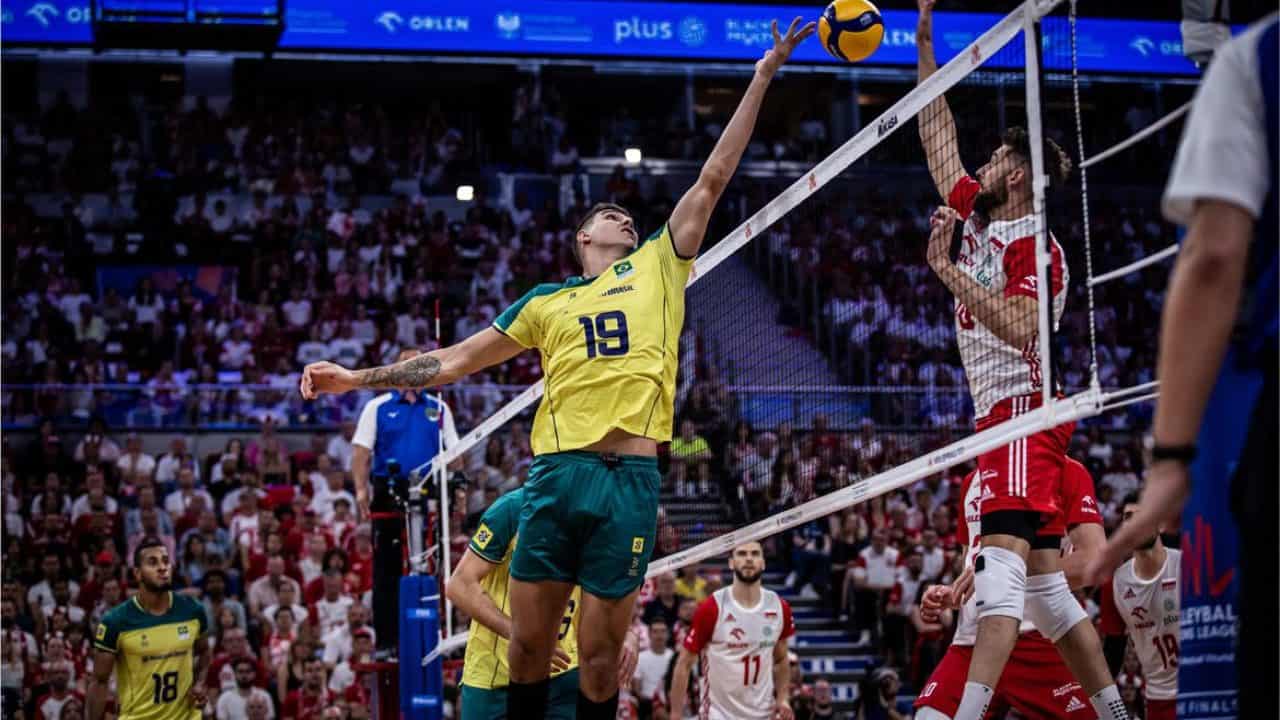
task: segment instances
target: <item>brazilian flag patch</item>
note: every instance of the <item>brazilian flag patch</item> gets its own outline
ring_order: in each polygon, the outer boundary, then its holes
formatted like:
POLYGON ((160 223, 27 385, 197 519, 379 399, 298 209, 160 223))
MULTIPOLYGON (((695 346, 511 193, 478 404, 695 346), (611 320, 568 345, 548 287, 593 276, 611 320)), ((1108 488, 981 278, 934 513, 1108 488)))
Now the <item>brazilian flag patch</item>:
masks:
POLYGON ((635 270, 633 264, 630 260, 624 260, 612 266, 618 280, 626 279, 627 278, 634 274, 635 270))
POLYGON ((486 525, 482 523, 474 535, 473 541, 478 549, 484 550, 492 539, 493 533, 486 525))

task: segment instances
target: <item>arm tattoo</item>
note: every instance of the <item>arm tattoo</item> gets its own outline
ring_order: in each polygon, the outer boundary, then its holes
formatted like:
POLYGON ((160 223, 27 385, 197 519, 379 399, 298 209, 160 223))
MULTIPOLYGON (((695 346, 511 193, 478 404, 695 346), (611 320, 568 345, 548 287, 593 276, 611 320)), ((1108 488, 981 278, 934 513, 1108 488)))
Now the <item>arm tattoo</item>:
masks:
POLYGON ((423 354, 391 365, 357 371, 356 376, 361 388, 370 389, 395 389, 404 388, 419 389, 428 387, 437 376, 441 368, 440 360, 432 355, 423 354))

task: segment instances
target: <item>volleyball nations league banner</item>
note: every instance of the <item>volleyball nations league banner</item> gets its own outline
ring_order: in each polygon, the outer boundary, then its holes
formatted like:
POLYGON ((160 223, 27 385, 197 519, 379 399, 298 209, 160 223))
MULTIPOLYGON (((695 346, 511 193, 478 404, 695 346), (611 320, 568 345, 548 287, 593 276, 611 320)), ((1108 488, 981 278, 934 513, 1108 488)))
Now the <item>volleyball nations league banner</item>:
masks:
POLYGON ((1236 718, 1238 713, 1236 652, 1240 585, 1239 536, 1231 508, 1231 482, 1248 434, 1252 410, 1262 388, 1262 377, 1256 369, 1239 367, 1233 350, 1225 361, 1205 415, 1198 440, 1199 454, 1191 469, 1192 491, 1183 514, 1181 541, 1181 639, 1177 711, 1179 718, 1213 720, 1236 718))

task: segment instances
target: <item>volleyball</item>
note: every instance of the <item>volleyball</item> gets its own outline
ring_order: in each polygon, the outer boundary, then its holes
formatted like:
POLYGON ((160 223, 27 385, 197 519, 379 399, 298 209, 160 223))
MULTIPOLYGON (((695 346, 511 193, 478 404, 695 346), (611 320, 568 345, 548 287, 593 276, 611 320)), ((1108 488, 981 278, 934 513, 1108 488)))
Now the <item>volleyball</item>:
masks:
POLYGON ((849 62, 859 62, 871 56, 880 45, 884 34, 884 24, 878 8, 866 0, 833 0, 827 7, 819 20, 818 33, 823 46, 834 58, 849 62))

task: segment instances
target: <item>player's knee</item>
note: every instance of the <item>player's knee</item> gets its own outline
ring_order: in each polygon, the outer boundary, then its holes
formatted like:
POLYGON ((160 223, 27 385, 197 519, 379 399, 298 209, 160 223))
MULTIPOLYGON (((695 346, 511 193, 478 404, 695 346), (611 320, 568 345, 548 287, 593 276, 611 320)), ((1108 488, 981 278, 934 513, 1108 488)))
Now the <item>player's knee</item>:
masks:
POLYGON ((1024 596, 1026 585, 1026 564, 1024 559, 1013 551, 997 547, 983 547, 975 560, 974 589, 978 618, 996 615, 1010 617, 1021 620, 1024 613, 1024 596))
POLYGON ((1065 575, 1061 572, 1032 576, 1026 582, 1026 616, 1042 634, 1052 641, 1056 643, 1080 622, 1088 619, 1087 614, 1070 590, 1065 575))
POLYGON ((513 670, 517 668, 524 669, 545 665, 550 662, 551 652, 549 648, 544 648, 538 638, 520 633, 513 628, 508 650, 508 661, 513 670))
POLYGON ((952 720, 951 716, 931 707, 925 706, 918 709, 914 716, 915 720, 952 720))
POLYGON ((607 697, 617 690, 617 652, 611 655, 604 652, 594 652, 589 655, 582 653, 579 659, 580 684, 588 696, 594 698, 603 698, 607 697))

